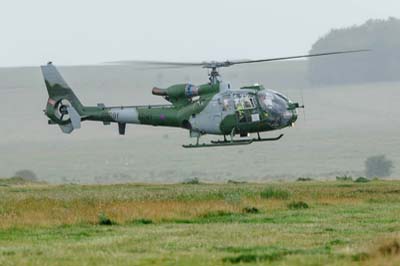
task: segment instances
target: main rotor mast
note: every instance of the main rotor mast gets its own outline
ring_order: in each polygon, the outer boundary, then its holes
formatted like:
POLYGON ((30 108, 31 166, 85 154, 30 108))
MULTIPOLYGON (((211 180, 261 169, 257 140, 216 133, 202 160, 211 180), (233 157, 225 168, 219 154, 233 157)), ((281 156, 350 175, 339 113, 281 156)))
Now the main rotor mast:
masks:
POLYGON ((203 62, 202 65, 203 63, 202 67, 210 70, 208 75, 209 77, 210 84, 216 84, 221 81, 221 76, 218 70, 220 68, 225 67, 229 67, 238 63, 240 61, 230 61, 226 60, 228 61, 217 62, 219 61, 203 62))
POLYGON ((220 80, 221 82, 221 77, 218 71, 218 68, 217 67, 213 67, 209 73, 209 78, 210 84, 217 84, 220 80))

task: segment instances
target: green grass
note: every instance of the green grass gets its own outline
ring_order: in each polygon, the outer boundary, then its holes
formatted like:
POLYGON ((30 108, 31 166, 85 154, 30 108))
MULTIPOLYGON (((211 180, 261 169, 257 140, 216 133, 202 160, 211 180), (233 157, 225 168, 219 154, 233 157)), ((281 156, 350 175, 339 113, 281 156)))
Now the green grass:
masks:
POLYGON ((241 184, 155 185, 138 184, 78 186, 70 185, 55 186, 43 184, 9 184, 0 187, 0 265, 400 265, 399 233, 400 229, 400 181, 373 181, 366 183, 350 183, 346 181, 328 182, 302 182, 258 184, 245 183, 241 184))
POLYGON ((288 199, 290 195, 290 194, 288 191, 276 188, 270 187, 265 189, 260 193, 261 198, 270 199, 272 198, 277 199, 288 199))
POLYGON ((309 207, 310 206, 306 203, 302 201, 293 201, 295 202, 291 202, 287 205, 289 209, 308 209, 309 207))

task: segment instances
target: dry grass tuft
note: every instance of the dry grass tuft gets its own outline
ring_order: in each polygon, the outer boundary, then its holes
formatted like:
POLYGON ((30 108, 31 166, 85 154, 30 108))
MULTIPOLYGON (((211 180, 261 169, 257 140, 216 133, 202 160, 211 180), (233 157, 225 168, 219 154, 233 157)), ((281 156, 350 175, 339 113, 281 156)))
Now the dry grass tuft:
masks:
POLYGON ((397 238, 393 239, 392 237, 388 239, 380 239, 372 243, 370 248, 368 252, 364 252, 357 254, 353 256, 353 260, 356 261, 362 262, 362 265, 369 266, 383 266, 381 265, 390 266, 396 266, 400 265, 400 240, 397 238))
POLYGON ((396 256, 400 255, 400 244, 399 240, 389 240, 391 241, 387 241, 387 243, 383 243, 378 249, 379 254, 383 256, 396 256))

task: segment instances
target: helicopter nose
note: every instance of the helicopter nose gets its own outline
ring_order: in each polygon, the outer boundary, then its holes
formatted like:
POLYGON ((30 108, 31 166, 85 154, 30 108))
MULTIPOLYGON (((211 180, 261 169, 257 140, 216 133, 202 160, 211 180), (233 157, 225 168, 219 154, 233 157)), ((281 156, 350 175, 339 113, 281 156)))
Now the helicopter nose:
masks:
POLYGON ((292 125, 296 122, 298 118, 298 114, 297 110, 293 110, 292 112, 292 116, 291 123, 292 125))
POLYGON ((291 102, 293 101, 288 100, 288 106, 287 110, 288 114, 287 113, 288 118, 290 115, 290 119, 287 120, 288 124, 288 126, 293 126, 296 121, 297 121, 298 117, 297 107, 298 108, 299 108, 299 104, 297 103, 291 102))

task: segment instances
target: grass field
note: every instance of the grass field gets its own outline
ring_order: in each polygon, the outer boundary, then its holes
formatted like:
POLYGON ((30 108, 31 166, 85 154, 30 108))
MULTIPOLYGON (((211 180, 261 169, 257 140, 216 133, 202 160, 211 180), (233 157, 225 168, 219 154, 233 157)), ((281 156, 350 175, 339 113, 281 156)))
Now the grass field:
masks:
POLYGON ((373 181, 366 183, 357 183, 352 181, 308 182, 282 182, 259 184, 238 183, 222 184, 183 184, 159 185, 137 184, 111 185, 51 185, 36 183, 26 183, 20 180, 0 180, 0 265, 400 265, 400 181, 373 181))

